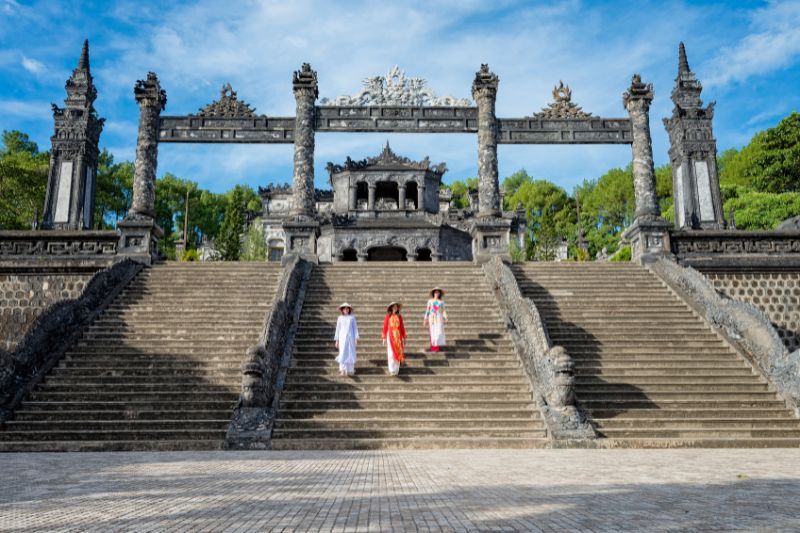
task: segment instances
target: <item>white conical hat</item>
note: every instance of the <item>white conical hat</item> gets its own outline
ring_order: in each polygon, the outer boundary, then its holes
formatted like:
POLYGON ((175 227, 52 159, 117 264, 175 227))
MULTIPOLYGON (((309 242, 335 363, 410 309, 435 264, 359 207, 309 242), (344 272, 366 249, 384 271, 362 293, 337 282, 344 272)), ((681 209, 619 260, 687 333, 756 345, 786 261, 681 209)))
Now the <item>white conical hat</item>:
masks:
POLYGON ((336 308, 340 310, 344 308, 349 308, 351 311, 352 312, 354 308, 353 307, 353 306, 346 302, 345 302, 336 308))

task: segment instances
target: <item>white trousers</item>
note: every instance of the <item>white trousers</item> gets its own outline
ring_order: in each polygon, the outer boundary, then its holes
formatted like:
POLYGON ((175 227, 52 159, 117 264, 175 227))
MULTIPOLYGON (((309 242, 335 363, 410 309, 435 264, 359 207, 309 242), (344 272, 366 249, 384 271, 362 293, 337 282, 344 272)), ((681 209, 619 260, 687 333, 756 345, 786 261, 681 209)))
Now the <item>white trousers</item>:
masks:
POLYGON ((400 363, 394 359, 391 343, 387 339, 387 354, 388 370, 391 375, 398 375, 400 367, 400 363))

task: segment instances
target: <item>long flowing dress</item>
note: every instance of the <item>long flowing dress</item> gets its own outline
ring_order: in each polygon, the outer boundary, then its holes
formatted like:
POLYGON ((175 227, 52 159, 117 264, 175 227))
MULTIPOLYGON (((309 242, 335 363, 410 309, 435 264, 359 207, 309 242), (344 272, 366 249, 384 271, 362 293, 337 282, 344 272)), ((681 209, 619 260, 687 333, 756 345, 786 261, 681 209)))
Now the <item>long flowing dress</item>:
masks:
POLYGON ((444 301, 435 299, 430 299, 427 304, 425 315, 425 319, 428 323, 430 340, 430 351, 434 352, 438 352, 441 346, 445 346, 446 342, 445 333, 445 322, 447 315, 444 301))
POLYGON ((345 372, 349 375, 354 373, 356 361, 356 341, 359 337, 356 317, 352 315, 342 315, 338 317, 334 340, 338 342, 339 349, 339 353, 335 360, 339 363, 340 372, 345 372))
POLYGON ((396 376, 399 372, 400 365, 404 360, 404 343, 406 336, 402 315, 387 313, 384 320, 382 338, 386 340, 387 350, 387 358, 389 373, 396 376))

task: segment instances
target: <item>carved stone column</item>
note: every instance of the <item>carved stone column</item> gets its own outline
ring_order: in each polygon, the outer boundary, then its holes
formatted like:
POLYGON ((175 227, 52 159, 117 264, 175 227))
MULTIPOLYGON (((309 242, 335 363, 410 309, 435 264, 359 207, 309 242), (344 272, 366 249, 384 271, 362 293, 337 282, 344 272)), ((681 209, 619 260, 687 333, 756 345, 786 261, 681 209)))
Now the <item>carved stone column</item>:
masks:
POLYGON ((137 142, 132 204, 125 219, 118 224, 120 235, 120 253, 149 264, 158 252, 158 239, 163 236, 163 232, 155 222, 155 185, 157 165, 158 134, 160 113, 165 107, 167 100, 166 92, 162 89, 155 73, 149 72, 146 80, 138 80, 134 88, 134 94, 140 109, 140 115, 137 142))
POLYGON ((317 262, 316 247, 317 237, 319 233, 319 224, 315 218, 314 157, 315 137, 314 139, 315 102, 318 95, 317 75, 306 62, 299 71, 295 71, 293 77, 293 90, 296 102, 296 109, 294 139, 294 167, 292 205, 289 218, 285 219, 282 226, 287 238, 287 254, 282 261, 290 261, 292 256, 299 255, 304 259, 317 262))
POLYGON ((134 93, 140 112, 135 165, 132 205, 128 213, 128 217, 142 218, 146 217, 155 218, 155 186, 157 162, 159 122, 160 113, 165 107, 167 100, 166 92, 162 89, 155 73, 149 72, 146 80, 138 80, 134 88, 134 93))
POLYGON ((369 183, 368 186, 368 210, 372 211, 375 209, 376 187, 376 183, 369 183))
POLYGON ((673 226, 661 218, 657 200, 649 120, 649 110, 654 94, 652 84, 644 84, 638 74, 633 76, 630 88, 623 96, 623 103, 630 116, 632 128, 632 159, 635 200, 635 222, 624 232, 623 237, 631 243, 633 259, 641 262, 646 255, 662 255, 669 252, 668 230, 673 226))
POLYGON ((425 192, 426 190, 424 181, 418 185, 418 192, 417 211, 424 211, 425 207, 425 192))
POLYGON ((314 159, 315 137, 314 129, 315 113, 315 102, 318 96, 317 73, 311 69, 310 64, 304 63, 299 71, 294 71, 293 90, 296 102, 294 145, 293 203, 292 214, 296 216, 312 216, 314 212, 314 159))
POLYGON ((406 207, 406 185, 407 184, 403 183, 399 185, 398 196, 398 206, 399 210, 404 211, 406 207))
POLYGON ((497 151, 497 119, 495 115, 495 105, 499 80, 498 76, 490 72, 487 64, 482 64, 480 69, 477 73, 472 87, 472 95, 476 102, 478 109, 478 161, 479 217, 490 217, 499 216, 501 208, 500 203, 497 151))
POLYGON ((655 178, 649 120, 649 108, 654 96, 652 84, 644 84, 638 74, 633 76, 631 87, 623 96, 624 105, 630 116, 632 127, 632 160, 636 210, 635 215, 636 219, 654 219, 660 216, 657 202, 655 178))

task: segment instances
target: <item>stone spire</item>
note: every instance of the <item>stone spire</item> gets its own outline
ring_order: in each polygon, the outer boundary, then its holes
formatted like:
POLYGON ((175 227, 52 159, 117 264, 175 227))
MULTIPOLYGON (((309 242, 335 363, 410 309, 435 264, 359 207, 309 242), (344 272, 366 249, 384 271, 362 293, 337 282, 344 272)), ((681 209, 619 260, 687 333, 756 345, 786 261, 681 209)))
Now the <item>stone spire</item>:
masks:
POLYGON ((700 95, 702 91, 702 85, 696 78, 689 66, 684 44, 682 41, 679 46, 679 59, 678 74, 676 78, 676 84, 671 94, 672 101, 678 106, 685 108, 698 108, 702 106, 700 95))
POLYGON ((716 144, 713 135, 712 122, 714 111, 714 102, 704 108, 701 98, 702 86, 690 68, 684 44, 679 43, 678 71, 671 97, 674 106, 671 117, 663 119, 670 138, 670 159, 673 175, 673 188, 676 226, 680 229, 718 229, 724 227, 721 198, 716 167, 716 144))
POLYGON ((98 117, 93 105, 97 95, 90 69, 88 40, 85 39, 78 64, 65 84, 66 97, 64 109, 52 103, 55 127, 51 142, 51 162, 44 211, 43 228, 88 229, 93 223, 96 169, 99 152, 99 139, 105 120, 98 117))

